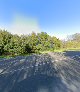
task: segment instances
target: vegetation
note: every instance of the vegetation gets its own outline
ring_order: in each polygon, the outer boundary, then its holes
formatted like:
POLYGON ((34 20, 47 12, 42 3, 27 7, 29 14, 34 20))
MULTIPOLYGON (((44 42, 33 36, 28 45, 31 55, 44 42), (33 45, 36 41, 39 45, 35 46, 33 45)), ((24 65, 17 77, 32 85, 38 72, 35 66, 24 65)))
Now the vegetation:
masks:
POLYGON ((67 41, 64 41, 62 47, 63 49, 68 50, 80 50, 80 33, 77 33, 69 36, 68 37, 67 41))
POLYGON ((32 53, 38 53, 44 51, 54 51, 54 49, 60 49, 61 47, 61 41, 55 37, 54 36, 52 37, 45 32, 37 33, 37 34, 33 32, 32 33, 28 35, 24 35, 18 36, 19 35, 14 35, 4 30, 0 30, 0 55, 9 55, 7 56, 11 55, 9 56, 22 55, 32 53))
POLYGON ((4 30, 0 30, 0 56, 11 56, 22 55, 26 55, 32 53, 46 53, 52 51, 57 52, 61 52, 65 50, 80 50, 80 33, 77 33, 70 36, 68 36, 68 40, 66 41, 62 41, 53 36, 54 37, 52 37, 45 32, 37 33, 37 34, 33 32, 31 34, 27 35, 23 35, 19 36, 15 34, 15 35, 12 34, 4 30))

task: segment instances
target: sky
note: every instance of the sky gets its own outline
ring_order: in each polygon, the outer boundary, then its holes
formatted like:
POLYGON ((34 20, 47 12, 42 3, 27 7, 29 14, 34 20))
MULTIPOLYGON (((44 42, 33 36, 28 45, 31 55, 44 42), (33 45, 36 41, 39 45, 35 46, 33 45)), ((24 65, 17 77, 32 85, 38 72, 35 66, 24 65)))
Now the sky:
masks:
POLYGON ((49 35, 59 37, 57 38, 63 39, 67 37, 67 35, 70 35, 76 33, 80 33, 80 0, 0 0, 0 27, 1 29, 5 29, 10 32, 14 34, 18 34, 19 35, 24 34, 28 34, 34 31, 34 32, 38 33, 39 32, 47 32, 49 35))

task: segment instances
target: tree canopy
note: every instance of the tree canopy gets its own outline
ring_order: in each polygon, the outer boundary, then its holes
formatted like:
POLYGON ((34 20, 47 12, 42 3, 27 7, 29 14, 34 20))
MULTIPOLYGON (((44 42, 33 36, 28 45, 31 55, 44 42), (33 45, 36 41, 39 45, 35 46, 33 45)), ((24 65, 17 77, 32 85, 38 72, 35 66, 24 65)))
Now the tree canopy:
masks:
POLYGON ((68 40, 63 43, 63 47, 67 49, 80 49, 80 33, 75 33, 75 34, 68 36, 68 40))
POLYGON ((59 49, 61 46, 61 41, 55 37, 54 36, 52 37, 45 32, 37 33, 37 34, 34 32, 30 33, 32 34, 27 35, 23 35, 19 36, 15 34, 15 35, 12 34, 5 30, 0 30, 0 55, 4 55, 2 54, 9 55, 18 55, 30 53, 38 53, 40 51, 50 50, 54 51, 54 49, 59 49))

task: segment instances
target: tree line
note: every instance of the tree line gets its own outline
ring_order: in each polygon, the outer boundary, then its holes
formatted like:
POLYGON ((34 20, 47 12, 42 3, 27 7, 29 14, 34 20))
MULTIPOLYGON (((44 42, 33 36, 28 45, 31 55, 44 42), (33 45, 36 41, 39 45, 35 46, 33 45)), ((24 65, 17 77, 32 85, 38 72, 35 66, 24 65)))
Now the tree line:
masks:
POLYGON ((73 50, 78 49, 79 51, 80 47, 80 33, 76 33, 68 36, 66 41, 63 41, 63 43, 62 47, 66 49, 75 49, 73 50))
POLYGON ((54 49, 60 49, 61 47, 62 42, 57 38, 53 36, 54 37, 52 37, 45 32, 37 33, 37 34, 34 32, 30 33, 32 34, 26 35, 22 35, 20 36, 16 34, 14 35, 5 30, 0 30, 0 55, 19 55, 31 53, 39 53, 41 51, 50 51, 48 50, 54 51, 54 49))

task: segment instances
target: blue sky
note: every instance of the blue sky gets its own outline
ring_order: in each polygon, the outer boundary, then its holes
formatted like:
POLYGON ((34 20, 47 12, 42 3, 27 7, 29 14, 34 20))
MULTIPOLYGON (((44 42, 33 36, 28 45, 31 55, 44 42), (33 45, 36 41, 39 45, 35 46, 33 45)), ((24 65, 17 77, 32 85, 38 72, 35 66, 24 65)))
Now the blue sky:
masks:
POLYGON ((32 31, 39 32, 44 31, 51 35, 53 35, 59 37, 60 39, 64 39, 67 35, 70 35, 75 33, 79 33, 80 31, 80 0, 0 0, 0 28, 4 29, 4 28, 11 32, 11 33, 24 34, 31 33, 32 31))

